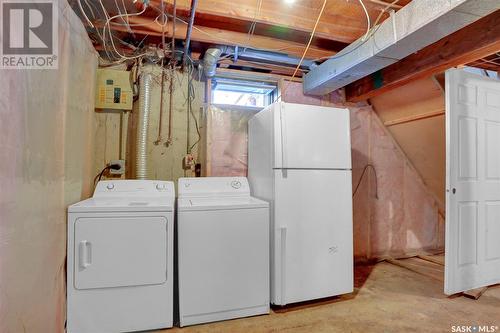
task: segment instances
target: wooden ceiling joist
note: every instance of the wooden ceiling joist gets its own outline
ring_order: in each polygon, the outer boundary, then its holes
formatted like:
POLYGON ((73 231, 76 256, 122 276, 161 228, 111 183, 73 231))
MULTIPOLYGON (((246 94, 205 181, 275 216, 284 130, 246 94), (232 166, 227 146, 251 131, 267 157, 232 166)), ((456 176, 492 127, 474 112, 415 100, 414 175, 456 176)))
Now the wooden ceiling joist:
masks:
POLYGON ((468 66, 476 67, 492 71, 500 72, 500 49, 499 52, 497 52, 487 57, 482 58, 468 64, 468 66))
MULTIPOLYGON (((264 36, 256 35, 249 39, 247 33, 236 32, 221 29, 204 27, 200 28, 195 25, 191 35, 192 40, 214 45, 218 44, 231 45, 233 46, 238 45, 278 52, 282 52, 292 56, 301 57, 305 46, 301 43, 292 42, 264 36)), ((161 36, 162 33, 160 25, 148 18, 142 17, 129 17, 130 24, 141 24, 141 26, 134 26, 134 34, 141 36, 149 35, 154 36, 161 36)), ((310 58, 319 58, 334 54, 332 51, 326 50, 312 46, 306 55, 310 58)), ((184 39, 186 34, 187 25, 181 22, 176 25, 175 37, 179 39, 184 39)), ((166 29, 166 36, 170 39, 172 32, 172 22, 168 22, 166 29)), ((122 25, 113 25, 112 29, 118 31, 127 32, 127 28, 122 25)))
MULTIPOLYGON (((324 0, 298 0, 292 3, 285 0, 268 1, 264 0, 200 0, 197 4, 191 40, 194 46, 191 51, 202 53, 209 47, 216 45, 229 45, 278 52, 298 58, 302 57, 324 0)), ((305 56, 306 60, 327 58, 333 55, 364 34, 367 28, 366 16, 359 0, 328 0, 308 52, 305 56)), ((164 6, 166 12, 172 15, 174 0, 149 0, 147 9, 138 16, 129 16, 126 20, 131 26, 124 26, 125 20, 115 19, 111 27, 117 37, 130 44, 141 47, 145 45, 158 45, 162 35, 162 20, 160 7, 164 6)), ((399 0, 395 4, 394 0, 364 0, 372 25, 383 10, 399 10, 412 0, 399 0)), ((185 41, 187 24, 192 0, 176 0, 176 14, 178 18, 175 34, 179 46, 181 41, 185 41)), ((133 13, 142 11, 142 2, 103 0, 108 16, 114 16, 122 12, 133 13)), ((91 13, 92 2, 85 1, 83 9, 92 18, 91 23, 97 27, 102 27, 106 19, 100 10, 91 13)), ((241 66, 264 70, 271 66, 264 64, 244 63, 240 60, 241 66)), ((109 37, 104 43, 94 35, 97 49, 110 49, 109 37)), ((131 48, 124 43, 115 40, 115 45, 124 54, 130 54, 131 48)), ((165 37, 171 39, 173 23, 170 15, 165 29, 165 37)), ((273 66, 272 72, 289 73, 287 68, 273 66)), ((69 0, 77 13, 81 12, 76 0, 69 0)), ((388 15, 388 11, 381 16, 385 19, 388 15)), ((232 66, 228 60, 225 66, 232 66)), ((87 23, 81 14, 83 22, 87 23)))
MULTIPOLYGON (((239 24, 244 23, 248 25, 254 22, 278 30, 288 30, 309 34, 315 22, 323 0, 303 0, 288 4, 283 0, 268 1, 262 0, 259 11, 259 0, 203 0, 198 3, 196 11, 196 22, 205 20, 210 21, 216 21, 233 20, 239 24)), ((348 1, 344 0, 330 0, 327 4, 319 26, 316 32, 316 36, 327 40, 350 43, 364 34, 367 24, 364 13, 359 1, 355 0, 348 1)), ((375 1, 366 0, 365 4, 373 21, 385 6, 384 2, 388 4, 393 1, 375 1)), ((189 11, 191 0, 177 0, 177 11, 180 16, 186 16, 189 11)), ((173 0, 164 0, 167 5, 167 10, 171 11, 173 0)), ((152 0, 151 3, 158 8, 161 0, 152 0)), ((401 5, 407 4, 410 0, 401 0, 397 3, 401 5)), ((231 25, 224 28, 230 30, 231 25)))
POLYGON ((500 11, 495 12, 444 38, 405 58, 400 61, 364 78, 350 84, 346 88, 346 100, 353 102, 362 101, 378 95, 417 79, 431 76, 450 68, 470 63, 494 53, 500 51, 500 11))

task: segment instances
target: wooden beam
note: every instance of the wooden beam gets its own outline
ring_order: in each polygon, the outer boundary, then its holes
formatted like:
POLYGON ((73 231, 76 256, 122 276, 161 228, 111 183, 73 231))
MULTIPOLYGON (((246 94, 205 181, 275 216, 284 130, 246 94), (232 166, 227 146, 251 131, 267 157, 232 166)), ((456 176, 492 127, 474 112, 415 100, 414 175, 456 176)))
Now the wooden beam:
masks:
MULTIPOLYGON (((254 48, 285 53, 293 56, 300 57, 304 50, 305 46, 300 43, 291 42, 269 37, 255 35, 249 40, 247 34, 219 29, 203 27, 201 28, 195 25, 192 32, 192 40, 216 45, 217 44, 248 46, 254 48)), ((139 26, 134 26, 134 33, 141 35, 161 36, 161 26, 149 18, 143 17, 129 17, 130 24, 142 24, 139 26)), ((330 51, 315 47, 311 47, 307 53, 306 58, 317 58, 334 54, 330 51)), ((186 24, 182 23, 176 25, 176 30, 175 32, 176 38, 184 39, 187 28, 186 24)), ((122 25, 112 25, 112 30, 126 32, 127 28, 122 25)), ((172 33, 172 21, 167 23, 166 36, 170 38, 172 33)), ((95 26, 101 26, 97 22, 95 26)))
MULTIPOLYGON (((316 0, 301 0, 289 5, 283 1, 262 1, 261 8, 257 11, 257 1, 239 0, 202 0, 197 6, 197 19, 202 16, 221 19, 234 19, 244 21, 249 24, 255 21, 260 24, 266 25, 274 29, 289 29, 309 33, 313 27, 322 3, 316 0)), ((317 37, 346 43, 350 43, 363 35, 366 30, 366 22, 365 15, 359 1, 329 0, 316 32, 317 37)), ((366 1, 370 17, 375 20, 385 5, 366 1)), ((180 16, 189 8, 190 0, 177 0, 177 7, 180 16)), ((152 4, 159 8, 160 0, 151 0, 152 4)), ((409 0, 400 0, 400 4, 407 4, 409 0)), ((171 4, 173 0, 164 1, 171 4)), ((227 29, 232 29, 228 25, 227 29)))
POLYGON ((368 99, 403 85, 411 81, 439 73, 453 67, 469 63, 500 50, 500 10, 499 10, 446 37, 427 47, 371 75, 350 84, 346 88, 346 99, 350 102, 356 102, 368 99))
MULTIPOLYGON (((203 10, 206 3, 199 2, 198 7, 202 9, 197 9, 195 20, 195 24, 200 27, 207 27, 244 33, 248 33, 253 22, 253 17, 236 16, 231 13, 226 13, 203 10)), ((288 26, 277 26, 270 22, 262 21, 256 25, 253 34, 275 38, 305 44, 308 40, 310 36, 310 30, 304 29, 297 29, 294 25, 288 26)), ((350 43, 336 40, 333 35, 324 35, 322 36, 315 34, 311 45, 335 52, 337 52, 346 47, 350 43)), ((189 14, 189 9, 178 5, 177 8, 177 16, 186 21, 189 14)), ((146 11, 145 16, 149 16, 151 20, 154 20, 158 14, 156 11, 146 11)), ((174 12, 172 4, 167 3, 166 10, 170 13, 174 12)), ((159 0, 154 0, 153 4, 159 0)))
POLYGON ((493 71, 497 72, 496 71, 500 70, 500 57, 496 52, 494 55, 486 58, 480 59, 468 64, 468 66, 470 66, 484 69, 493 71))
POLYGON ((388 121, 384 122, 385 127, 395 126, 394 125, 402 124, 415 121, 434 117, 438 116, 443 115, 445 114, 445 110, 434 110, 436 111, 425 112, 427 113, 418 114, 388 121))

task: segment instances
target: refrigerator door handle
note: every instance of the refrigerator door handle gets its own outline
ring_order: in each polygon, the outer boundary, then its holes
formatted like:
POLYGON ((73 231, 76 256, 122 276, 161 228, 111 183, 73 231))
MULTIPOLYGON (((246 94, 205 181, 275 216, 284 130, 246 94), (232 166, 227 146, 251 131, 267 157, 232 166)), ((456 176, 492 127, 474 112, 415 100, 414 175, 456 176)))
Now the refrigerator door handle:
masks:
POLYGON ((285 145, 284 127, 284 120, 283 122, 284 114, 284 107, 283 103, 280 103, 280 125, 281 145, 281 167, 284 168, 285 168, 285 162, 284 164, 285 156, 284 158, 285 152, 286 143, 285 145))
POLYGON ((285 295, 286 291, 286 238, 287 228, 286 226, 282 226, 280 227, 281 249, 281 305, 285 305, 286 303, 286 299, 285 295))

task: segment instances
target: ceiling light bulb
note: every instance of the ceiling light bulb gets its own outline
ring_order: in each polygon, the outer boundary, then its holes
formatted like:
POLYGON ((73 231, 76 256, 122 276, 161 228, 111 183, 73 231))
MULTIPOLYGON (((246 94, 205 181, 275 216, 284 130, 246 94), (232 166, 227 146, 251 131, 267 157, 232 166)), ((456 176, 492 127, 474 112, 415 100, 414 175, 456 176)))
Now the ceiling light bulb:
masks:
POLYGON ((296 1, 294 0, 284 0, 285 3, 290 5, 294 3, 296 1))

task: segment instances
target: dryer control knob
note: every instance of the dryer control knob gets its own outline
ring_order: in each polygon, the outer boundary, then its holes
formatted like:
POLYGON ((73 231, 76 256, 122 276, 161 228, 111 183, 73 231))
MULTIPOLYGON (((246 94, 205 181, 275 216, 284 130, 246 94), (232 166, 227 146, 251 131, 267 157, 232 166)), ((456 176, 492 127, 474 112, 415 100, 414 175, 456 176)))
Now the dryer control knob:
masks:
POLYGON ((242 185, 240 181, 233 181, 232 180, 231 185, 234 189, 237 189, 241 188, 241 184, 242 185))
POLYGON ((156 184, 156 189, 159 191, 165 190, 166 188, 165 184, 156 184))
POLYGON ((115 189, 114 188, 114 184, 111 183, 109 184, 105 187, 109 190, 115 189))

